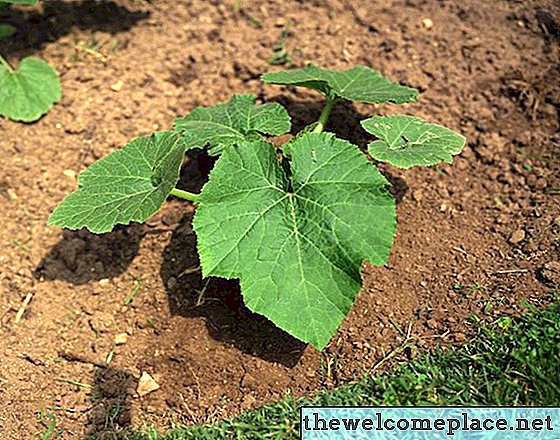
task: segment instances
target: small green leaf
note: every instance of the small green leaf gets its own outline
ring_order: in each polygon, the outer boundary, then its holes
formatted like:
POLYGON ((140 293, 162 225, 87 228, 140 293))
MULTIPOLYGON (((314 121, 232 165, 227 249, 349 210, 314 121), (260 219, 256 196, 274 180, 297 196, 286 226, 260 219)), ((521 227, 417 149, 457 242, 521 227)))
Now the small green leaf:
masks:
POLYGON ((366 66, 359 66, 343 71, 326 70, 310 64, 305 68, 299 69, 278 71, 265 74, 260 78, 266 83, 307 87, 318 91, 331 99, 346 99, 352 101, 370 103, 379 103, 392 102, 400 104, 410 102, 416 102, 418 93, 416 89, 400 85, 389 80, 376 71, 366 66))
POLYGON ((36 121, 51 108, 53 104, 61 99, 61 86, 56 70, 43 61, 35 58, 25 58, 20 64, 18 69, 14 71, 4 63, 0 64, 0 115, 13 120, 28 122, 36 121))
POLYGON ((361 122, 364 129, 381 139, 369 144, 368 151, 373 158, 379 161, 387 162, 399 168, 409 168, 413 166, 429 166, 443 162, 452 163, 452 156, 460 153, 465 145, 466 141, 465 137, 443 126, 428 123, 417 117, 399 115, 401 116, 382 116, 370 118, 361 122))
POLYGON ((280 166, 273 146, 265 141, 247 141, 225 150, 211 173, 209 180, 198 199, 199 205, 194 220, 203 275, 230 278, 239 278, 245 303, 250 309, 267 317, 290 334, 321 349, 325 346, 349 311, 361 286, 360 267, 365 259, 378 266, 386 263, 393 240, 396 216, 394 199, 386 190, 387 181, 356 147, 327 133, 303 135, 291 144, 292 178, 288 178, 280 166))
POLYGON ((66 197, 49 218, 48 224, 75 230, 84 227, 94 233, 103 233, 111 231, 115 225, 142 222, 158 211, 178 181, 180 169, 187 146, 183 142, 179 134, 172 132, 160 132, 152 135, 135 139, 122 149, 114 152, 101 159, 80 174, 78 181, 79 189, 66 197))
POLYGON ((220 154, 224 148, 244 140, 254 138, 257 133, 262 133, 270 135, 281 135, 290 131, 291 127, 290 117, 285 108, 277 103, 269 103, 259 106, 255 104, 256 96, 250 95, 235 95, 229 102, 206 108, 202 107, 197 108, 188 115, 175 121, 175 129, 183 133, 183 138, 188 147, 209 147, 209 154, 214 155, 220 154))
POLYGON ((1 0, 0 3, 20 4, 23 5, 33 5, 37 3, 39 1, 37 0, 1 0))
POLYGON ((3 39, 8 38, 15 34, 16 30, 17 29, 13 26, 9 24, 4 23, 0 23, 0 39, 3 39))

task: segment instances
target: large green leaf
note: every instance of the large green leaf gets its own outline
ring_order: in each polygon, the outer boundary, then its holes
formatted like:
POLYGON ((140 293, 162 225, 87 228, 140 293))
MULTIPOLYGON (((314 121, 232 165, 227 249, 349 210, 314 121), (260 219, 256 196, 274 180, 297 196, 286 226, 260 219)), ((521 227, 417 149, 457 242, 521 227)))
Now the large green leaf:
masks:
POLYGON ((269 103, 259 106, 255 104, 256 96, 250 95, 235 95, 229 102, 206 108, 202 107, 197 108, 188 115, 175 121, 176 130, 182 132, 185 143, 190 147, 209 147, 209 154, 217 155, 226 147, 232 145, 249 138, 254 138, 257 133, 262 133, 272 135, 281 135, 290 131, 291 127, 290 117, 285 108, 277 103, 269 103))
POLYGON ((262 81, 273 84, 301 86, 317 90, 332 99, 345 99, 358 102, 373 103, 395 102, 399 104, 416 101, 418 93, 416 89, 400 85, 389 80, 376 71, 366 66, 357 66, 345 71, 326 70, 310 64, 302 69, 286 70, 267 73, 261 77, 262 81))
POLYGON ((56 70, 43 61, 35 58, 25 58, 20 64, 18 69, 14 71, 4 64, 0 64, 0 115, 13 120, 28 122, 36 121, 51 108, 53 104, 61 99, 61 86, 56 70))
POLYGON ((366 131, 381 139, 369 144, 368 151, 372 157, 379 161, 384 161, 401 168, 409 168, 413 166, 429 166, 443 162, 452 163, 452 156, 460 153, 465 145, 466 141, 465 137, 445 127, 439 125, 428 123, 419 118, 408 116, 400 115, 398 116, 379 116, 362 121, 362 125, 366 131))
POLYGON ((363 261, 367 260, 376 265, 386 264, 395 231, 395 204, 393 198, 386 190, 387 181, 359 150, 349 143, 326 133, 303 135, 292 144, 291 178, 287 177, 279 164, 274 147, 265 141, 247 141, 224 151, 197 201, 199 206, 194 218, 203 275, 240 279, 244 301, 250 309, 267 317, 290 334, 319 348, 324 347, 349 311, 361 286, 360 268, 363 261))
POLYGON ((103 233, 111 231, 115 225, 142 222, 158 211, 178 181, 180 168, 187 148, 179 134, 172 132, 160 132, 152 135, 135 139, 122 149, 116 151, 101 159, 80 174, 78 181, 79 189, 66 197, 49 218, 48 224, 73 229, 85 228, 95 233, 103 233))

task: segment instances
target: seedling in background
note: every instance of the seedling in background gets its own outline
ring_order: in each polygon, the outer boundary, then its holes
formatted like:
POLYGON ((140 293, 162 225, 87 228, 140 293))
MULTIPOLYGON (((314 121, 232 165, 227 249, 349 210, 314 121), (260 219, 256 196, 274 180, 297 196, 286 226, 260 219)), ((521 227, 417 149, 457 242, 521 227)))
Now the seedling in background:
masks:
POLYGON ((268 64, 274 66, 282 65, 286 65, 290 66, 294 64, 292 56, 286 47, 286 41, 290 33, 291 24, 289 23, 285 25, 277 42, 273 49, 273 53, 269 60, 268 59, 268 64))
MULTIPOLYGON (((387 190, 389 182, 356 146, 324 130, 335 102, 346 100, 370 103, 408 103, 417 101, 417 90, 394 83, 368 67, 360 66, 344 71, 325 70, 311 65, 303 69, 273 72, 261 77, 265 83, 307 87, 325 95, 326 103, 320 119, 278 149, 264 136, 287 134, 291 128, 289 113, 278 103, 258 105, 253 95, 234 96, 229 102, 206 108, 198 108, 185 117, 176 120, 174 130, 139 138, 96 162, 79 176, 78 189, 67 197, 50 216, 49 224, 74 229, 86 228, 95 233, 109 232, 117 225, 144 221, 157 212, 170 194, 192 202, 198 207, 193 220, 203 277, 239 278, 245 304, 254 312, 264 315, 290 334, 321 349, 326 345, 350 309, 361 287, 360 267, 365 260, 377 266, 387 263, 396 227, 395 199, 387 190), (185 152, 195 147, 219 157, 200 195, 176 188, 185 152)), ((362 126, 377 138, 369 146, 370 156, 400 168, 448 162, 464 148, 465 138, 449 129, 409 116, 377 116, 363 121, 362 126)))
MULTIPOLYGON (((11 66, 5 58, 0 53, 0 115, 16 121, 31 122, 38 120, 41 116, 48 112, 53 105, 61 99, 61 87, 58 73, 44 61, 30 57, 24 58, 17 68, 11 66)), ((0 38, 9 38, 17 30, 8 24, 0 24, 0 38)), ((1 0, 0 6, 5 4, 34 5, 38 0, 1 0)))

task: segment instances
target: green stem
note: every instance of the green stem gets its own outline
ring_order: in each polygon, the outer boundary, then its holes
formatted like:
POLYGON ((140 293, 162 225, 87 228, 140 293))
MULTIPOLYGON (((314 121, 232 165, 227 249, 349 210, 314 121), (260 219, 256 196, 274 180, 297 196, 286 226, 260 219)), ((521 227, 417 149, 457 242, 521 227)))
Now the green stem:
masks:
POLYGON ((198 196, 198 194, 196 194, 182 190, 177 188, 173 188, 170 193, 170 195, 193 202, 195 202, 198 196))
POLYGON ((10 73, 14 73, 14 69, 12 67, 2 55, 0 55, 0 64, 4 66, 10 73))
POLYGON ((327 97, 325 105, 317 123, 315 127, 312 132, 315 133, 322 133, 328 121, 330 114, 335 103, 335 100, 327 97))

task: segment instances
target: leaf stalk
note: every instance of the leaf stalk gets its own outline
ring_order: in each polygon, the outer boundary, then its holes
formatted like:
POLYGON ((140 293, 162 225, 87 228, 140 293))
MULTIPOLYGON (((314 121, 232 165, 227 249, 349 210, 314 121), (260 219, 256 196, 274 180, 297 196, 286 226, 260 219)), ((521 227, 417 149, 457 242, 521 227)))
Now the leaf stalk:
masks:
POLYGON ((199 194, 197 194, 185 191, 177 188, 173 188, 170 193, 170 195, 172 195, 178 198, 179 198, 193 202, 196 202, 196 200, 199 194))
POLYGON ((14 69, 13 68, 8 62, 1 54, 0 56, 0 64, 4 66, 9 72, 13 74, 14 73, 14 69))
POLYGON ((322 133, 328 121, 330 114, 335 103, 334 99, 327 97, 325 105, 317 123, 315 127, 312 132, 315 133, 322 133))

